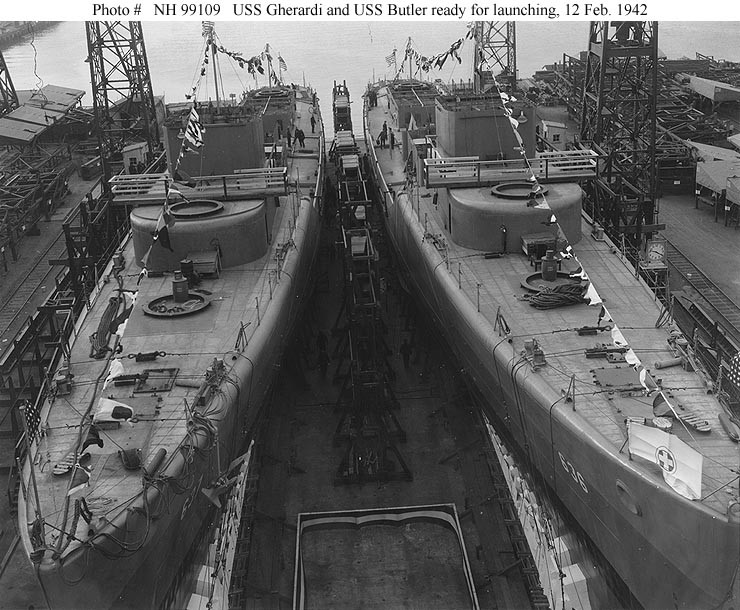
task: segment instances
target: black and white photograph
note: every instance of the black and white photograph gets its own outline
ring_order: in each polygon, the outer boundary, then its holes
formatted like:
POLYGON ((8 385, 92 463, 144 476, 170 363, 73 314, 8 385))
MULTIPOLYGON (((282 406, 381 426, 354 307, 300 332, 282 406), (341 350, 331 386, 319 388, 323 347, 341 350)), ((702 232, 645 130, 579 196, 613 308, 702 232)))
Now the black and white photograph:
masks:
POLYGON ((378 2, 171 3, 91 3, 67 21, 0 21, 0 487, 0 610, 740 610, 740 21, 662 20, 653 4, 611 2, 378 2))

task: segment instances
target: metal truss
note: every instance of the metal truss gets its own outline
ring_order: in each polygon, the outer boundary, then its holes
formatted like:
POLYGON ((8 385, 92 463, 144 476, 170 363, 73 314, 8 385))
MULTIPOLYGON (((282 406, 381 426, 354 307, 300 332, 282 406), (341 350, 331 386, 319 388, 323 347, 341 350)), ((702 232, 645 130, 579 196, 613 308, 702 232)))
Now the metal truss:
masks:
POLYGON ((120 160, 124 145, 134 141, 145 141, 152 159, 159 143, 159 139, 151 80, 142 31, 141 22, 86 22, 86 28, 92 90, 103 171, 104 189, 109 190, 108 181, 112 175, 111 162, 120 160))
POLYGON ((581 140, 596 144, 606 154, 606 161, 601 171, 601 178, 590 185, 590 194, 595 219, 601 223, 613 239, 622 240, 633 248, 638 248, 643 236, 658 229, 655 206, 656 180, 656 113, 658 62, 658 22, 591 22, 589 37, 589 46, 584 79, 581 119, 581 140))
POLYGON ((505 89, 513 90, 516 85, 516 27, 514 21, 496 22, 474 22, 475 56, 475 64, 474 69, 475 87, 477 92, 484 92, 492 83, 491 72, 481 70, 481 64, 489 66, 494 70, 499 70, 499 74, 494 74, 498 83, 505 89))
POLYGON ((3 116, 19 106, 19 101, 4 59, 2 52, 0 50, 0 116, 3 116))

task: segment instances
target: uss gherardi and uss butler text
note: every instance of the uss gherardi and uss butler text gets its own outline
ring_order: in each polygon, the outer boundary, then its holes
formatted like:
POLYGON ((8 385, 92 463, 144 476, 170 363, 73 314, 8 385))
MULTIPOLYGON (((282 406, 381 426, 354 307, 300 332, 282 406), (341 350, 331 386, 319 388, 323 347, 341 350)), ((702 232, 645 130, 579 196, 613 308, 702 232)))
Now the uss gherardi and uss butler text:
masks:
MULTIPOLYGON (((155 2, 148 7, 151 17, 247 17, 399 17, 477 19, 496 17, 527 17, 557 19, 565 17, 649 17, 648 3, 616 3, 607 2, 571 2, 550 5, 536 3, 504 4, 480 2, 431 5, 423 5, 416 3, 332 3, 317 2, 311 5, 295 5, 288 2, 216 3, 171 3, 155 2)), ((128 5, 112 3, 93 3, 93 17, 126 16, 132 15, 132 10, 128 5)), ((143 5, 137 4, 137 10, 143 5)))

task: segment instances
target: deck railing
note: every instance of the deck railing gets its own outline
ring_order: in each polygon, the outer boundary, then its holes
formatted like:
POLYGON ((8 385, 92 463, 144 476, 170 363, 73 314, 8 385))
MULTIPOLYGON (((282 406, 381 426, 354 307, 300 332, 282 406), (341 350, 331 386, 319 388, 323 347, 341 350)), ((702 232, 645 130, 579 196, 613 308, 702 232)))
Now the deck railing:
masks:
MULTIPOLYGON (((205 197, 223 199, 236 199, 247 198, 265 194, 287 194, 287 167, 267 167, 235 170, 234 174, 193 177, 187 189, 177 186, 183 195, 191 199, 195 197, 205 197)), ((168 173, 152 175, 121 175, 113 177, 110 182, 115 205, 141 205, 162 203, 165 196, 165 184, 175 185, 168 173)))
POLYGON ((437 157, 424 159, 423 184, 428 188, 459 187, 471 187, 495 184, 506 181, 527 180, 530 176, 530 166, 537 179, 543 182, 574 181, 596 177, 598 168, 597 164, 598 156, 595 152, 588 150, 567 151, 543 153, 536 158, 527 160, 522 159, 508 160, 482 161, 475 157, 457 157, 445 158, 437 157))

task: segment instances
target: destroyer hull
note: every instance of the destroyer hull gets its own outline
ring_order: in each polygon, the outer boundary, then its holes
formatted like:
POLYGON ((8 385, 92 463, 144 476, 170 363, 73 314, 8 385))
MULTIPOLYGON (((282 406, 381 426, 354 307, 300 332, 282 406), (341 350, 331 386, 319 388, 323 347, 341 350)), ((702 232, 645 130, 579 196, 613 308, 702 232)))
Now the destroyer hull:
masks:
POLYGON ((658 485, 632 466, 626 451, 620 452, 577 414, 577 406, 564 400, 559 388, 553 388, 529 367, 522 367, 520 357, 506 339, 461 291, 455 278, 446 268, 445 260, 426 234, 418 214, 405 191, 393 192, 402 186, 383 177, 372 143, 368 142, 373 168, 386 212, 385 218, 390 238, 414 289, 485 401, 486 408, 503 424, 532 468, 536 469, 575 520, 583 528, 634 595, 647 608, 682 608, 689 609, 731 607, 730 599, 738 597, 736 568, 740 551, 740 528, 737 522, 678 495, 666 487, 658 485), (718 563, 717 557, 728 558, 718 563))
MULTIPOLYGON (((66 555, 62 562, 45 560, 36 567, 36 572, 51 609, 113 608, 121 610, 132 608, 181 608, 188 593, 187 584, 195 578, 190 565, 216 518, 215 507, 201 491, 219 477, 223 470, 245 447, 244 441, 259 412, 265 405, 292 330, 311 287, 310 280, 318 249, 320 221, 319 205, 323 180, 323 169, 320 164, 311 200, 303 198, 296 219, 293 241, 295 246, 287 253, 281 272, 282 276, 271 295, 271 302, 244 350, 236 351, 232 339, 223 345, 223 359, 232 367, 230 373, 236 383, 227 384, 218 398, 224 415, 218 423, 219 461, 212 452, 197 454, 188 472, 193 484, 183 493, 168 483, 161 489, 149 488, 144 507, 133 504, 109 530, 119 541, 114 543, 104 535, 97 536, 91 545, 84 545, 66 555), (121 541, 137 552, 122 552, 121 541)), ((200 437, 200 447, 204 450, 210 440, 200 437)))

